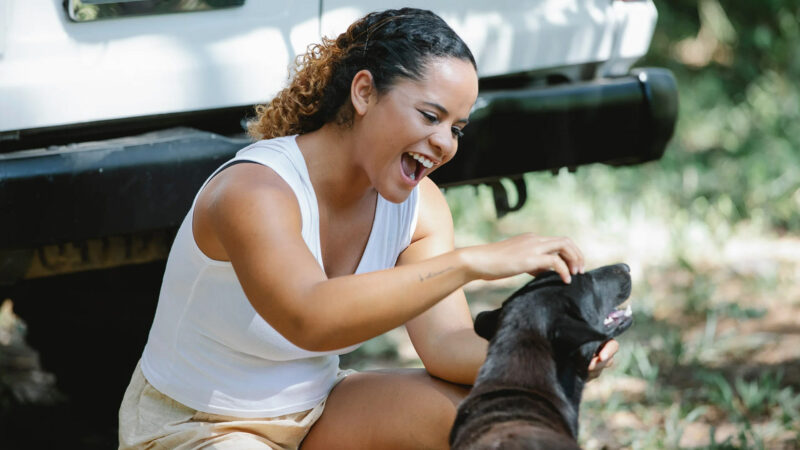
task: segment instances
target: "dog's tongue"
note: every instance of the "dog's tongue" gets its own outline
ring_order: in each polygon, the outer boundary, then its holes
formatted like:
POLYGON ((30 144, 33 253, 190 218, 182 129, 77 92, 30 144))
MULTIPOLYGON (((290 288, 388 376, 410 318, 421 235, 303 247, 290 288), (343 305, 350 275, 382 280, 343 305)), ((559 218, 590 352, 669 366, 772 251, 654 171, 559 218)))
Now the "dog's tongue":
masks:
POLYGON ((411 157, 408 153, 404 153, 401 158, 403 173, 410 178, 415 174, 417 167, 418 162, 411 157))
POLYGON ((625 309, 618 309, 611 312, 606 318, 603 325, 611 325, 615 322, 622 319, 624 317, 630 317, 632 314, 632 309, 629 304, 625 309))

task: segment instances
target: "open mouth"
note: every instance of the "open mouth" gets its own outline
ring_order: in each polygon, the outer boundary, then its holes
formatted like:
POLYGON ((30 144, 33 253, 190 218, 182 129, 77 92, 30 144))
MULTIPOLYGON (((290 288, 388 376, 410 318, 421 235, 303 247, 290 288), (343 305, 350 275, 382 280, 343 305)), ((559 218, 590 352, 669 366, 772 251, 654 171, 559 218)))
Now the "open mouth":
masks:
POLYGON ((401 159, 403 174, 411 180, 417 180, 421 179, 426 170, 431 169, 435 164, 435 163, 421 154, 411 152, 407 152, 402 155, 401 159))
POLYGON ((625 308, 615 309, 608 314, 604 320, 604 325, 606 329, 611 331, 612 336, 618 335, 631 326, 633 320, 631 307, 629 303, 625 308))

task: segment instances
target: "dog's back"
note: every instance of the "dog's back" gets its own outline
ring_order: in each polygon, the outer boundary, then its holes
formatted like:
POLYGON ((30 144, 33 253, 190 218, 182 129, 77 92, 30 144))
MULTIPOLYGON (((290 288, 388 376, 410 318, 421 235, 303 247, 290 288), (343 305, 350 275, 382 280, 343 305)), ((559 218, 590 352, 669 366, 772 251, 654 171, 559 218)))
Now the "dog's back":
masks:
POLYGON ((523 421, 514 421, 510 422, 499 423, 495 425, 471 444, 452 448, 470 450, 580 450, 574 440, 567 437, 563 434, 554 431, 545 427, 538 427, 523 421))
POLYGON ((460 407, 451 438, 451 448, 461 450, 516 449, 522 450, 551 449, 579 449, 569 429, 558 410, 550 400, 540 393, 527 392, 514 389, 484 386, 489 389, 482 394, 470 395, 460 407))

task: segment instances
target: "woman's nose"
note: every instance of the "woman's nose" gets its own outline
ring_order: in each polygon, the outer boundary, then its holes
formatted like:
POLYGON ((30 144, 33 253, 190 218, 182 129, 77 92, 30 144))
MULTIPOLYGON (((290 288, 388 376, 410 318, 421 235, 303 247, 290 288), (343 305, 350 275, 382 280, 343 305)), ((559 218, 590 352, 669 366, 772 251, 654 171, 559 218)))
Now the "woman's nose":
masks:
POLYGON ((438 130, 430 136, 429 140, 430 144, 436 152, 439 159, 443 162, 447 162, 454 156, 457 149, 457 140, 452 135, 450 128, 449 127, 445 130, 438 130))

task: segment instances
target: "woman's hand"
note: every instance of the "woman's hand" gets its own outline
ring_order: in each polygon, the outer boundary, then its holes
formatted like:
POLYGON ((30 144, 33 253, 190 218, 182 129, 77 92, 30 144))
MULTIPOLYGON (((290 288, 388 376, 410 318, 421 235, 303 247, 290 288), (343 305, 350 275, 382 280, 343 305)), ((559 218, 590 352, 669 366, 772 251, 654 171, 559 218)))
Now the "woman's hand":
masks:
POLYGON ((522 273, 528 273, 534 276, 545 271, 553 270, 559 274, 565 283, 571 283, 571 275, 583 272, 584 260, 582 253, 571 239, 563 237, 543 237, 530 233, 526 233, 498 242, 462 249, 475 278, 489 280, 497 279, 516 275, 522 273))
POLYGON ((590 362, 588 370, 589 370, 587 380, 591 380, 598 377, 602 372, 606 368, 613 366, 613 357, 619 347, 618 342, 612 339, 604 344, 599 350, 597 354, 590 362))

